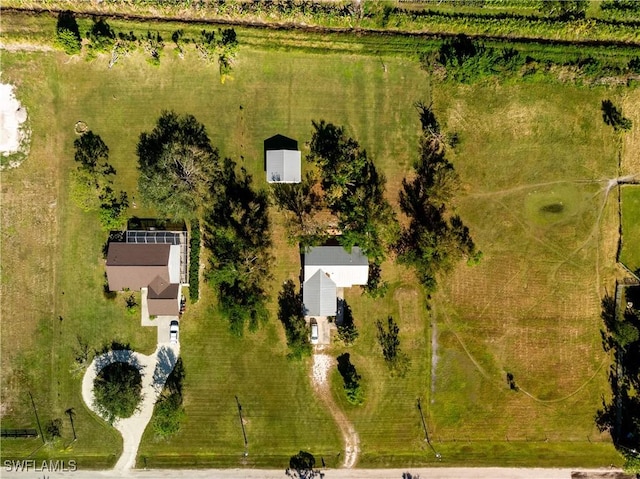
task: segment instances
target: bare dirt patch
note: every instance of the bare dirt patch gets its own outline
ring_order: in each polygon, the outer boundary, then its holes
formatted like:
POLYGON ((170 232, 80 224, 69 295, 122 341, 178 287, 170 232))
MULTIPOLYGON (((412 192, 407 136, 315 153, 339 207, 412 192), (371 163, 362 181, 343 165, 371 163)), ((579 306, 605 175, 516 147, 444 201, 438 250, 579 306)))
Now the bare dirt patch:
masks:
POLYGON ((0 83, 0 169, 7 167, 11 168, 19 165, 28 153, 29 149, 30 131, 26 122, 27 118, 27 114, 26 110, 16 98, 13 89, 12 85, 0 83))
POLYGON ((359 437, 352 424, 344 413, 338 406, 333 399, 328 380, 330 369, 334 366, 336 362, 334 358, 325 354, 314 354, 311 374, 311 378, 314 389, 319 397, 328 409, 334 419, 340 430, 345 444, 345 455, 343 465, 344 468, 353 468, 357 462, 360 451, 359 441, 359 437))

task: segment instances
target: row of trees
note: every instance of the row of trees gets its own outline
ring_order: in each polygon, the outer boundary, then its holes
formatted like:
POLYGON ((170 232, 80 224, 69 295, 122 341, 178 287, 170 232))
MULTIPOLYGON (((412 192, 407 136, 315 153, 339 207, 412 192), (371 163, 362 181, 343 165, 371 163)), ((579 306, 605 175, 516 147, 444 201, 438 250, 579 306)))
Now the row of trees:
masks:
MULTIPOLYGON (((87 55, 87 59, 92 59, 101 53, 110 54, 110 68, 120 59, 139 49, 146 53, 148 62, 154 66, 158 66, 165 48, 165 40, 158 31, 147 31, 146 34, 136 35, 133 31, 116 33, 106 20, 102 18, 94 18, 92 25, 85 33, 87 55)), ((236 31, 232 28, 213 30, 202 30, 199 35, 191 36, 186 35, 183 30, 177 30, 172 33, 171 39, 174 45, 174 50, 180 58, 184 58, 186 51, 186 45, 193 44, 200 57, 208 63, 218 63, 222 81, 231 73, 233 62, 237 54, 238 44, 236 31)), ((83 47, 83 42, 79 27, 72 11, 66 11, 59 14, 56 29, 56 44, 68 54, 73 55, 80 54, 83 47)))
POLYGON ((481 253, 477 252, 469 231, 459 216, 450 213, 450 200, 459 187, 459 179, 452 165, 445 157, 446 145, 446 137, 440 130, 440 126, 430 106, 419 103, 417 107, 420 114, 422 133, 420 145, 420 155, 414 166, 414 173, 410 179, 403 179, 399 200, 401 209, 409 221, 407 226, 402 228, 396 246, 396 251, 400 262, 414 267, 421 283, 429 294, 435 290, 438 274, 451 268, 454 263, 465 257, 473 262, 480 260, 481 253))
POLYGON ((270 279, 271 253, 270 223, 268 212, 268 198, 265 192, 253 189, 251 176, 242 168, 238 169, 236 163, 228 158, 221 159, 217 149, 212 146, 204 126, 191 115, 178 115, 174 112, 163 112, 152 131, 141 134, 137 150, 139 161, 139 191, 144 202, 155 207, 159 213, 168 217, 193 222, 201 221, 203 226, 203 242, 209 253, 209 266, 204 276, 217 291, 220 309, 229 320, 232 331, 241 335, 247 323, 252 329, 267 318, 265 285, 270 279))
POLYGON ((236 163, 229 158, 225 158, 217 175, 212 189, 211 205, 205 215, 204 222, 204 243, 210 253, 207 278, 218 291, 218 299, 223 312, 229 320, 233 331, 241 335, 246 323, 253 330, 268 318, 266 285, 272 278, 270 270, 273 259, 271 252, 270 220, 268 212, 269 201, 265 191, 253 189, 252 178, 244 168, 236 169, 236 163))
POLYGON ((616 300, 608 295, 602 301, 602 316, 604 328, 601 332, 605 351, 612 352, 615 360, 609 372, 609 379, 612 391, 610 403, 603 400, 603 408, 596 413, 596 423, 601 431, 609 431, 616 446, 626 459, 625 469, 630 473, 640 473, 640 438, 640 370, 640 309, 636 306, 640 304, 640 286, 627 287, 619 304, 628 305, 621 311, 616 311, 616 300))
MULTIPOLYGON (((486 46, 481 42, 462 34, 453 38, 444 40, 437 51, 423 56, 423 67, 448 80, 464 83, 472 83, 489 77, 502 79, 514 77, 534 78, 538 75, 546 76, 550 75, 560 77, 558 72, 562 71, 563 82, 572 77, 578 82, 599 80, 605 77, 632 77, 640 73, 640 57, 631 58, 626 66, 621 66, 590 56, 562 60, 536 58, 529 50, 525 53, 511 47, 499 48, 486 46)), ((552 8, 568 7, 571 2, 545 2, 552 8)), ((570 15, 571 10, 565 10, 566 14, 570 15)))
MULTIPOLYGON (((310 159, 317 167, 321 175, 308 174, 301 183, 274 185, 273 196, 275 202, 288 216, 289 234, 304 245, 315 244, 328 238, 330 222, 340 232, 339 239, 347 250, 358 244, 371 261, 369 290, 378 291, 384 287, 380 265, 390 250, 396 253, 399 261, 414 267, 421 282, 430 293, 435 289, 437 275, 465 257, 474 261, 480 259, 468 229, 459 217, 450 213, 448 204, 460 184, 457 175, 445 155, 447 141, 430 106, 417 104, 423 131, 419 155, 410 178, 403 180, 399 201, 401 210, 407 218, 406 226, 400 228, 390 205, 384 197, 385 179, 355 139, 347 136, 343 128, 323 121, 313 123, 310 159), (328 214, 331 220, 320 220, 328 214)), ((152 132, 141 134, 137 150, 139 159, 139 190, 144 202, 154 206, 163 215, 193 222, 202 219, 205 245, 210 253, 206 278, 217 290, 221 308, 229 319, 233 330, 240 333, 246 323, 255 328, 267 316, 265 283, 270 280, 271 244, 267 194, 252 187, 252 177, 229 158, 222 159, 211 143, 204 126, 191 115, 180 116, 173 112, 163 112, 152 132)), ((282 319, 296 357, 304 354, 307 346, 298 339, 305 336, 299 322, 288 312, 282 319)), ((341 334, 348 343, 358 336, 352 322, 341 327, 341 334)), ((293 295, 292 285, 286 285, 283 294, 293 295)))
POLYGON ((183 404, 183 383, 185 375, 185 371, 182 358, 178 358, 172 371, 167 378, 163 389, 155 405, 152 424, 156 436, 160 438, 165 438, 178 432, 185 415, 183 404))
POLYGON ((319 168, 321 175, 321 185, 326 206, 337 219, 337 226, 341 233, 339 239, 342 245, 349 249, 357 244, 372 263, 380 264, 385 257, 387 241, 392 235, 387 235, 389 226, 395 224, 393 211, 384 196, 386 180, 383 174, 379 172, 365 150, 361 148, 357 141, 346 135, 344 128, 323 121, 312 123, 314 129, 311 140, 309 160, 319 168))
POLYGON ((285 332, 289 349, 289 358, 294 359, 298 359, 310 355, 312 350, 309 338, 309 328, 304 318, 302 296, 296 289, 293 281, 287 280, 283 285, 282 291, 278 295, 278 318, 283 325, 285 332))
POLYGON ((199 221, 194 221, 190 226, 189 254, 190 258, 189 263, 189 296, 192 302, 196 302, 199 298, 200 270, 200 261, 201 233, 199 221))
POLYGON ((308 173, 300 184, 277 184, 273 186, 273 196, 276 206, 285 212, 289 237, 304 247, 320 244, 335 233, 339 233, 338 240, 348 250, 357 245, 369 259, 372 273, 370 282, 365 289, 373 295, 384 292, 386 284, 381 280, 380 266, 385 258, 397 228, 392 208, 384 196, 386 180, 356 140, 346 135, 345 128, 323 121, 312 121, 313 130, 308 159, 317 167, 318 172, 308 173))
POLYGON ((125 214, 129 205, 128 196, 125 191, 115 191, 113 187, 113 179, 116 174, 115 168, 108 162, 109 154, 109 149, 100 136, 88 130, 73 142, 75 151, 74 158, 78 165, 76 170, 71 172, 71 196, 75 203, 84 211, 98 211, 103 230, 120 229, 126 220, 125 214))
POLYGON ((313 131, 308 159, 318 167, 320 180, 314 173, 308 173, 300 184, 278 184, 273 186, 273 197, 277 206, 285 212, 289 236, 300 242, 303 247, 320 243, 334 232, 330 232, 331 223, 326 220, 328 212, 335 228, 340 234, 337 238, 347 250, 358 244, 370 259, 369 282, 365 290, 373 295, 384 293, 387 286, 382 278, 381 265, 389 251, 395 252, 401 262, 415 267, 421 282, 429 292, 435 290, 437 272, 446 270, 463 257, 476 261, 480 258, 469 232, 459 216, 450 213, 448 204, 460 185, 452 164, 445 157, 447 140, 430 106, 419 103, 417 107, 422 127, 419 158, 414 164, 414 174, 404 180, 399 199, 401 212, 408 218, 408 226, 400 228, 393 211, 385 196, 385 179, 355 139, 346 135, 344 128, 322 121, 313 123, 313 131))

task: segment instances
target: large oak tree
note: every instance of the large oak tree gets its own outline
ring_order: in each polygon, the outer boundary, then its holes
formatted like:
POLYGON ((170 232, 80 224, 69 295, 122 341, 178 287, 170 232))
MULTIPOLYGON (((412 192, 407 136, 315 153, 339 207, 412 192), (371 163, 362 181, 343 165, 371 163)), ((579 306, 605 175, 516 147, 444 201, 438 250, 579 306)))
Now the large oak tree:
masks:
POLYGON ((199 216, 204 206, 209 203, 210 189, 217 170, 219 155, 217 150, 211 144, 204 126, 192 115, 179 115, 174 112, 164 111, 158 120, 154 129, 150 133, 142 132, 137 148, 140 174, 138 184, 140 193, 145 203, 156 208, 160 214, 176 219, 190 220, 199 216))

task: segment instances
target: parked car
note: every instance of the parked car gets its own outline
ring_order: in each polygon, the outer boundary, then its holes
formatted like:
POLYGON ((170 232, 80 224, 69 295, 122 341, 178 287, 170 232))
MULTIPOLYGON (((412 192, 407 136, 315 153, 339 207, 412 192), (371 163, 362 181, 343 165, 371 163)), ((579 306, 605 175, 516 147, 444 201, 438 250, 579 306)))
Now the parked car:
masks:
POLYGON ((176 320, 172 320, 170 324, 170 343, 173 344, 177 344, 178 342, 179 326, 179 322, 176 320))
POLYGON ((319 339, 318 332, 318 325, 316 321, 312 319, 311 326, 311 339, 310 337, 311 344, 317 344, 319 339))

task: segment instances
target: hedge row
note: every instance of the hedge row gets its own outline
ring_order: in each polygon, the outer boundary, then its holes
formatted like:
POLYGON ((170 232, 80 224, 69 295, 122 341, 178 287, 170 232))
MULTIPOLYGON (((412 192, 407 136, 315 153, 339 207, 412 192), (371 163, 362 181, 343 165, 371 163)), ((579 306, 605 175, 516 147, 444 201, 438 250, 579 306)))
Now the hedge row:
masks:
POLYGON ((199 272, 200 256, 201 238, 200 225, 198 221, 195 224, 191 226, 190 237, 190 254, 189 277, 189 294, 191 301, 196 302, 199 298, 199 272))

